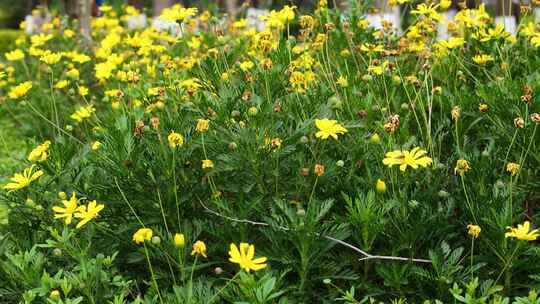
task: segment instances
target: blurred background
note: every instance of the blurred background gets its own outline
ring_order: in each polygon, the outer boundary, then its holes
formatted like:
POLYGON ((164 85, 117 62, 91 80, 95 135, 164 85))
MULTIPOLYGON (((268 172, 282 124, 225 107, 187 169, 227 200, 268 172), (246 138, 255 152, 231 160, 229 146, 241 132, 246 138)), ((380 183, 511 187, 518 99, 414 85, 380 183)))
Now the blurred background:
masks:
MULTIPOLYGON (((0 0, 0 53, 4 52, 8 49, 10 44, 22 33, 20 26, 21 22, 23 21, 34 12, 35 16, 37 8, 46 8, 47 11, 76 17, 81 5, 86 1, 90 6, 94 16, 99 15, 99 5, 110 5, 118 9, 127 4, 135 7, 149 16, 157 16, 163 8, 179 3, 184 6, 197 7, 200 9, 208 9, 212 11, 220 11, 228 14, 233 17, 239 12, 241 7, 252 7, 260 9, 267 9, 280 8, 284 5, 296 5, 299 9, 304 10, 313 8, 318 2, 318 0, 0 0)), ((329 6, 337 2, 335 0, 329 0, 329 6)), ((337 0, 338 4, 345 0, 337 0)))

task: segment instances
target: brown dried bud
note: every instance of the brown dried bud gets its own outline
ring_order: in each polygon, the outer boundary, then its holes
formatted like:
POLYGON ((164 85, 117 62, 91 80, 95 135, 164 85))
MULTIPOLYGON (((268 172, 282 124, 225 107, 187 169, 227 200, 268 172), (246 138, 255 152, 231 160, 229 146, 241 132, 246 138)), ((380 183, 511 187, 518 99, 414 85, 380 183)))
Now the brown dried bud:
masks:
POLYGON ((213 108, 208 107, 207 112, 208 116, 212 117, 214 118, 218 116, 217 112, 212 109, 213 108))
POLYGON ((325 171, 325 167, 324 166, 320 164, 316 164, 314 167, 314 171, 315 175, 317 175, 319 177, 323 175, 324 175, 325 171))
POLYGON ((140 120, 136 122, 134 133, 135 136, 141 136, 143 134, 145 126, 144 122, 141 120, 140 120))
POLYGON ((520 97, 521 101, 526 103, 530 103, 532 99, 532 96, 528 94, 524 94, 526 95, 523 95, 520 97))
POLYGON ((326 23, 324 26, 324 27, 327 32, 332 31, 335 29, 335 25, 332 23, 326 23))
POLYGON ((274 105, 273 111, 277 113, 280 113, 282 110, 281 103, 278 101, 276 101, 276 103, 274 105))
POLYGON ((527 85, 524 85, 522 91, 523 89, 523 93, 524 95, 528 95, 532 94, 533 90, 531 86, 527 85))
POLYGON ((160 123, 160 119, 157 117, 155 116, 150 119, 150 124, 153 129, 156 130, 159 128, 160 123))
POLYGON ((480 112, 485 113, 489 110, 489 109, 488 105, 484 103, 480 103, 478 108, 480 112))
POLYGON ((249 91, 247 91, 243 93, 242 98, 245 102, 246 100, 246 102, 250 100, 252 96, 252 93, 249 91))
POLYGON ((368 112, 365 110, 361 110, 356 113, 356 114, 359 119, 364 119, 368 116, 368 112))
POLYGON ((302 168, 301 167, 300 174, 301 176, 306 177, 309 175, 309 168, 304 168, 306 167, 302 168))

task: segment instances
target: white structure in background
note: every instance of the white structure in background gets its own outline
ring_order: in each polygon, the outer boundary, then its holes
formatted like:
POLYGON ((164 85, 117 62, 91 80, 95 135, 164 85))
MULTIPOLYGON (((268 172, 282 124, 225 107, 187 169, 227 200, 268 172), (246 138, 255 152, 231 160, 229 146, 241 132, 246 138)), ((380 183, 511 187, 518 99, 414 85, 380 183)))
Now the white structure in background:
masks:
POLYGON ((133 30, 138 29, 142 29, 146 27, 147 27, 147 18, 145 14, 140 14, 138 15, 134 15, 129 17, 127 21, 127 23, 128 29, 133 30))
POLYGON ((367 14, 366 18, 370 25, 376 29, 383 29, 383 23, 386 21, 392 23, 392 27, 398 34, 401 33, 401 22, 400 9, 397 5, 391 8, 387 8, 383 13, 382 8, 380 13, 374 14, 367 14))
POLYGON ((505 31, 515 36, 517 32, 517 24, 516 17, 514 16, 498 16, 496 17, 495 18, 495 24, 500 24, 504 26, 505 31))
POLYGON ((452 9, 449 9, 443 13, 442 14, 442 19, 440 23, 438 25, 438 30, 437 34, 439 39, 445 39, 445 40, 449 38, 448 26, 451 20, 452 21, 453 20, 457 12, 457 10, 450 8, 452 9))
POLYGON ((251 7, 247 9, 246 14, 246 18, 248 26, 248 27, 255 28, 258 32, 263 31, 266 26, 266 22, 260 19, 263 16, 269 15, 269 11, 266 9, 259 9, 251 7))
POLYGON ((27 34, 33 34, 38 33, 42 31, 42 26, 43 24, 51 22, 52 18, 50 14, 48 12, 41 10, 37 9, 33 11, 31 15, 26 15, 25 20, 25 25, 26 25, 24 29, 27 34))
POLYGON ((166 31, 173 36, 177 37, 182 35, 182 30, 181 25, 176 22, 174 22, 162 19, 159 17, 155 17, 152 22, 152 27, 159 31, 166 31))

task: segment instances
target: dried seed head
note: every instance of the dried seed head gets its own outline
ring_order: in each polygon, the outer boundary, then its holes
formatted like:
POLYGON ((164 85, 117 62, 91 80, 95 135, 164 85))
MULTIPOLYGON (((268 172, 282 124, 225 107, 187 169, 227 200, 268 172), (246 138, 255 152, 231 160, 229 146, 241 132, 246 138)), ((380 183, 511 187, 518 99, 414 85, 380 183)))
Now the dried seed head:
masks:
POLYGON ((514 119, 514 123, 515 127, 520 129, 524 128, 524 123, 525 125, 524 119, 520 117, 518 117, 514 119))
POLYGON ((458 106, 454 106, 451 111, 451 115, 453 120, 457 122, 460 119, 461 115, 461 108, 458 106))
POLYGON ((150 124, 153 129, 156 130, 159 128, 160 123, 160 119, 157 117, 155 116, 150 119, 150 124))

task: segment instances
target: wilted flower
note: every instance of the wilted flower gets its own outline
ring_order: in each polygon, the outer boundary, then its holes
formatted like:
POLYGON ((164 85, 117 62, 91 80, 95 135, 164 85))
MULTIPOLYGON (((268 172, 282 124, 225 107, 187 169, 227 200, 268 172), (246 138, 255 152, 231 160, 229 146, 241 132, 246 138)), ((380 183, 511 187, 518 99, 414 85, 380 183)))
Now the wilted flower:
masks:
POLYGON ((483 103, 481 103, 478 108, 480 112, 484 113, 488 111, 489 108, 487 104, 483 103))
POLYGON ((524 123, 525 125, 524 119, 520 117, 518 117, 514 119, 514 123, 515 127, 520 129, 524 128, 524 123))
POLYGON ((454 106, 451 111, 452 120, 457 121, 460 119, 461 115, 461 108, 458 106, 454 106))
POLYGON ((468 226, 467 224, 468 234, 475 238, 478 238, 481 231, 481 230, 480 226, 476 225, 469 224, 468 226))
POLYGON ((314 173, 319 177, 323 175, 324 175, 325 171, 325 167, 324 166, 320 164, 316 164, 314 168, 314 173))
POLYGON ((514 176, 518 173, 520 169, 520 165, 516 163, 510 162, 512 163, 508 163, 506 167, 506 171, 510 173, 513 177, 514 176))
POLYGON ((207 251, 205 243, 203 241, 197 240, 193 245, 193 246, 191 254, 192 255, 198 254, 196 255, 201 255, 206 258, 207 257, 206 252, 207 251))
POLYGON ((209 129, 209 120, 203 119, 198 119, 197 121, 196 130, 201 133, 204 133, 208 131, 209 129))
POLYGON ((214 166, 214 165, 213 161, 208 159, 204 159, 203 161, 202 159, 202 169, 207 169, 209 170, 213 168, 214 166))
POLYGON ((45 142, 37 147, 31 151, 27 158, 29 161, 36 162, 41 162, 46 161, 49 155, 48 152, 51 142, 49 141, 45 141, 45 142))
POLYGON ((467 160, 463 159, 459 159, 456 164, 456 166, 454 169, 455 174, 458 174, 462 176, 471 169, 470 164, 467 160))
POLYGON ((531 121, 535 123, 540 123, 540 114, 536 113, 532 113, 530 116, 531 121))
POLYGON ((184 142, 184 137, 180 134, 173 131, 170 131, 172 132, 168 135, 168 139, 169 147, 173 149, 174 149, 179 146, 182 146, 184 142))

